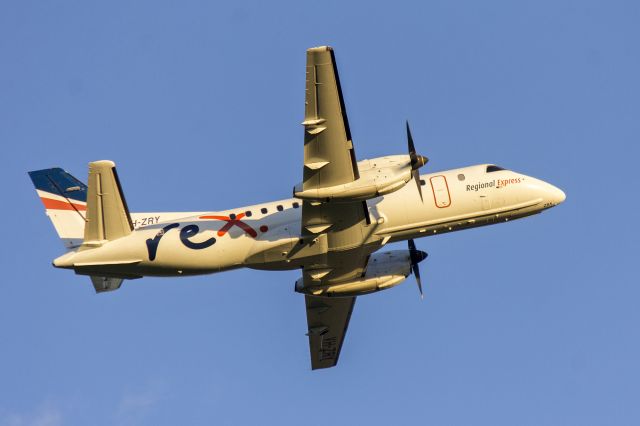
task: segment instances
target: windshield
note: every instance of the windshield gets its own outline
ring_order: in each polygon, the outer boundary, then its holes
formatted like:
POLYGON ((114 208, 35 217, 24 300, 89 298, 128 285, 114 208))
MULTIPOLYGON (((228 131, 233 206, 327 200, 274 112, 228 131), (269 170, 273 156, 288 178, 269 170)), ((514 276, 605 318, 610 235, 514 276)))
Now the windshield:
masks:
POLYGON ((494 165, 489 165, 486 167, 486 171, 487 173, 494 172, 504 170, 505 170, 504 168, 494 165))

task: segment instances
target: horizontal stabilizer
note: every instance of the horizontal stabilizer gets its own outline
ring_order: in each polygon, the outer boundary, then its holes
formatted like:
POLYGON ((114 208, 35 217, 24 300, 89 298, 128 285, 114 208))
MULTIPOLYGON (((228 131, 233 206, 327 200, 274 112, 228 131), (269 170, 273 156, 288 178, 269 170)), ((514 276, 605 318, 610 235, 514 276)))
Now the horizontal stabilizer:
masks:
POLYGON ((90 276, 91 280, 97 294, 98 293, 113 291, 119 289, 123 281, 123 278, 113 278, 98 276, 90 276))

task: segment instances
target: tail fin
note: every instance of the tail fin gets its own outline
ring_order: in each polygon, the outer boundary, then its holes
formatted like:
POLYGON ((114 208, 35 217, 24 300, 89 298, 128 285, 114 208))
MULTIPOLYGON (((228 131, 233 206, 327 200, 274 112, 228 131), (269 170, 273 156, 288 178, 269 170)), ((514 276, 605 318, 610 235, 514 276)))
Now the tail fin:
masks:
POLYGON ((51 168, 29 172, 29 175, 44 206, 48 215, 65 246, 70 249, 81 246, 85 227, 85 216, 87 208, 87 186, 70 174, 60 168, 51 168))
POLYGON ((88 183, 86 225, 84 229, 84 241, 81 249, 87 249, 100 246, 106 242, 129 235, 132 231, 133 227, 128 208, 119 181, 114 162, 106 160, 89 163, 89 176, 88 183))

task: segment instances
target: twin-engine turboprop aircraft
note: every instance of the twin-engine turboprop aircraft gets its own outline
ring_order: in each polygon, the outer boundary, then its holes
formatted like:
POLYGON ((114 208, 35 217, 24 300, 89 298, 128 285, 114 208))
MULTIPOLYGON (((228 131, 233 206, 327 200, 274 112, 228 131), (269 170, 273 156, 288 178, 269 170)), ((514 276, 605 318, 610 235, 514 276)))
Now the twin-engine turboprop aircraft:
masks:
POLYGON ((318 47, 307 50, 303 181, 292 190, 294 198, 214 212, 129 213, 113 161, 100 161, 89 163, 88 186, 59 168, 29 172, 45 208, 68 252, 54 260, 54 266, 73 270, 78 274, 89 276, 97 293, 119 289, 123 280, 152 276, 178 276, 213 273, 241 267, 269 270, 301 270, 301 277, 295 284, 295 290, 305 296, 312 369, 332 367, 337 363, 356 297, 396 286, 413 272, 422 295, 418 265, 427 255, 416 249, 413 239, 421 237, 512 220, 539 213, 564 201, 565 195, 561 190, 541 180, 489 164, 485 164, 423 175, 417 172, 428 160, 416 152, 407 123, 408 154, 357 161, 351 136, 333 52, 330 47, 318 47), (380 251, 387 243, 408 240, 407 250, 380 251))

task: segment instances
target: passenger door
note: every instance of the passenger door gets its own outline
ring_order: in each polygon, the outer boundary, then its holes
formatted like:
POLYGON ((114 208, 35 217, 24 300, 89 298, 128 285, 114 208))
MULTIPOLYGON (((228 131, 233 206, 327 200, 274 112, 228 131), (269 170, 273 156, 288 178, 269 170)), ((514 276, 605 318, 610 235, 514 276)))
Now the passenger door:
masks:
POLYGON ((449 190, 446 178, 444 175, 438 175, 430 178, 430 182, 433 194, 436 207, 441 208, 445 208, 451 206, 451 199, 449 190))

